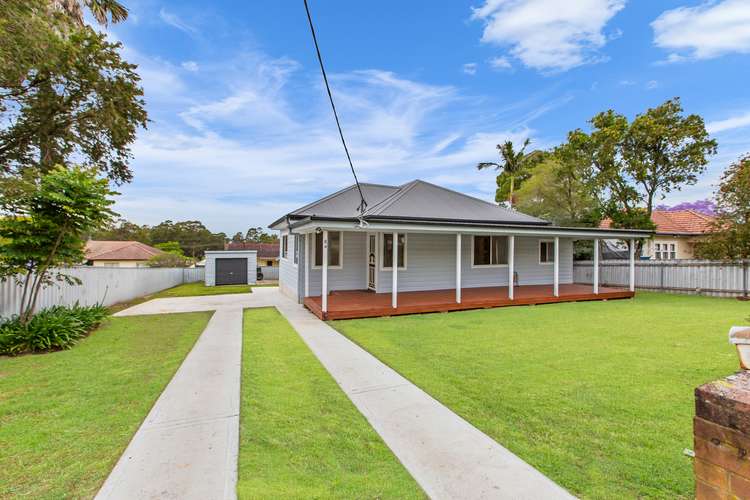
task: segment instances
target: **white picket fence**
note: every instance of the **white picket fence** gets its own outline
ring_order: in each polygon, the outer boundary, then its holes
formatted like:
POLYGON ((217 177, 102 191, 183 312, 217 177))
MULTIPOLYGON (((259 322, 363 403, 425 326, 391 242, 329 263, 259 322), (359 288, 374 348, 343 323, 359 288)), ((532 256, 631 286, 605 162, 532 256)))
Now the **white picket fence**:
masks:
MULTIPOLYGON (((81 279, 82 285, 68 285, 64 283, 58 283, 42 290, 37 301, 37 310, 57 305, 72 305, 76 303, 83 305, 92 305, 100 303, 108 306, 114 304, 127 301, 184 283, 200 281, 204 280, 204 268, 125 268, 81 266, 64 270, 65 274, 81 279)), ((22 288, 13 280, 0 281, 0 317, 6 317, 18 313, 22 292, 22 288)))
MULTIPOLYGON (((750 291, 750 266, 748 262, 730 262, 699 260, 676 260, 672 261, 640 260, 635 263, 635 286, 639 289, 729 297, 747 295, 750 291)), ((621 260, 600 261, 600 283, 604 286, 629 286, 629 262, 621 260)), ((593 284, 593 263, 589 261, 576 261, 573 266, 575 283, 593 284)))

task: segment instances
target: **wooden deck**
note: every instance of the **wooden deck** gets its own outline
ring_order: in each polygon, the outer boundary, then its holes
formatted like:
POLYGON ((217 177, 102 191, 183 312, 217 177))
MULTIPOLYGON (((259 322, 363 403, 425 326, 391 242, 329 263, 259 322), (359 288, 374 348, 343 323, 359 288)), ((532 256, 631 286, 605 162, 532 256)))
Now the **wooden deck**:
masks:
POLYGON ((552 285, 530 285, 514 287, 514 301, 509 300, 507 287, 462 288, 462 303, 455 303, 455 290, 441 290, 398 293, 398 306, 395 310, 391 306, 391 294, 366 291, 333 291, 328 296, 328 312, 323 314, 321 296, 308 297, 304 298, 304 305, 319 318, 327 320, 346 319, 477 309, 522 305, 631 298, 635 293, 623 288, 600 287, 599 294, 594 294, 591 285, 571 284, 561 284, 559 297, 554 297, 552 285))

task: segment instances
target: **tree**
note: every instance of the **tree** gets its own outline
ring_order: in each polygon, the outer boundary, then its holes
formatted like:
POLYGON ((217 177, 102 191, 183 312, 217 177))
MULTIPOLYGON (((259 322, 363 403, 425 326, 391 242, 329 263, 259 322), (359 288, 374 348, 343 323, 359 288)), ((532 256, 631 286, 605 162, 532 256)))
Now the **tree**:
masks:
POLYGON ((656 198, 674 190, 680 190, 683 186, 696 184, 699 175, 705 171, 709 156, 717 153, 717 142, 710 138, 702 118, 695 114, 682 117, 683 109, 678 98, 674 98, 637 116, 630 125, 622 143, 622 155, 625 162, 627 172, 634 180, 643 194, 648 215, 652 213, 656 198))
POLYGON ((610 110, 597 114, 590 120, 591 132, 587 133, 579 129, 569 132, 567 144, 562 145, 569 155, 581 162, 587 185, 597 200, 601 216, 611 218, 613 227, 623 227, 652 229, 651 214, 656 200, 667 193, 695 183, 699 174, 704 171, 708 156, 716 153, 716 142, 708 137, 703 121, 698 115, 683 116, 679 99, 672 99, 638 116, 630 123, 626 117, 610 110))
POLYGON ((477 169, 493 168, 500 172, 497 178, 498 188, 496 194, 496 201, 499 202, 505 198, 507 188, 507 199, 510 206, 513 206, 516 183, 520 184, 521 178, 527 174, 529 168, 539 156, 541 152, 535 151, 527 155, 525 151, 531 140, 527 138, 520 149, 517 153, 511 140, 505 141, 502 145, 498 144, 496 148, 499 152, 501 159, 501 163, 489 162, 481 162, 477 164, 477 169))
POLYGON ((23 289, 19 313, 20 322, 25 325, 30 320, 36 305, 40 290, 56 281, 77 282, 77 280, 54 268, 79 264, 84 260, 85 236, 110 220, 114 213, 109 209, 113 202, 109 197, 115 193, 110 191, 107 180, 98 178, 94 169, 80 167, 66 168, 59 165, 40 178, 28 182, 14 197, 3 199, 6 216, 0 219, 0 239, 5 241, 0 247, 0 276, 1 280, 14 279, 23 289))
POLYGON ((151 240, 153 244, 177 241, 184 252, 184 254, 193 258, 200 258, 206 250, 222 250, 227 236, 223 233, 213 233, 208 229, 199 221, 185 221, 176 223, 170 220, 167 220, 151 228, 150 232, 151 240))
POLYGON ((150 267, 188 267, 194 263, 194 260, 184 256, 169 252, 163 254, 155 255, 148 260, 147 265, 150 267))
MULTIPOLYGON (((79 26, 58 13, 50 13, 48 3, 43 0, 5 0, 0 15, 0 170, 19 177, 24 170, 35 169, 45 173, 59 164, 66 165, 72 160, 84 166, 95 168, 117 183, 128 182, 133 178, 128 164, 132 155, 129 146, 135 139, 138 128, 147 126, 147 118, 139 76, 135 72, 136 66, 123 61, 120 55, 121 43, 109 43, 104 34, 96 33, 90 26, 79 26)), ((86 2, 91 5, 110 5, 103 1, 86 2)))
POLYGON ((168 241, 170 242, 158 243, 153 246, 167 253, 179 256, 184 257, 184 252, 180 246, 179 242, 175 241, 168 241))
POLYGON ((111 223, 92 234, 91 238, 97 240, 128 241, 138 241, 145 244, 151 244, 150 228, 145 225, 143 227, 123 219, 120 219, 111 223))
POLYGON ((242 233, 241 232, 237 232, 231 239, 232 242, 237 243, 241 243, 245 241, 245 238, 244 238, 242 233))
POLYGON ((247 232, 245 237, 245 241, 249 242, 260 243, 274 243, 278 241, 278 236, 275 234, 269 234, 264 231, 262 227, 257 227, 253 228, 249 228, 247 232))
POLYGON ((522 212, 539 217, 562 226, 589 226, 597 224, 597 203, 585 182, 582 170, 579 163, 567 161, 561 151, 555 151, 539 164, 532 169, 529 179, 516 191, 517 207, 522 212))
POLYGON ((52 0, 52 6, 68 15, 74 22, 80 26, 84 24, 83 14, 84 8, 88 9, 98 23, 105 26, 110 22, 115 23, 123 21, 128 17, 128 11, 124 6, 115 0, 52 0))
POLYGON ((714 232, 710 234, 707 240, 696 245, 696 254, 701 258, 728 260, 750 259, 750 153, 741 158, 730 166, 722 176, 720 185, 715 195, 716 217, 714 232))

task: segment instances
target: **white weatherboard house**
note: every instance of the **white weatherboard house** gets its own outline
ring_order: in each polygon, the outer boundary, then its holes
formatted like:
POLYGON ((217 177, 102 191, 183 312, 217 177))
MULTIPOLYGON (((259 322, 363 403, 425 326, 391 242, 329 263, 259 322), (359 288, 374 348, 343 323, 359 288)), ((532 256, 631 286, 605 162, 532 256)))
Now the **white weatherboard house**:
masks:
POLYGON ((367 206, 363 215, 359 213, 360 196, 356 184, 285 215, 268 227, 281 232, 279 287, 284 293, 303 303, 321 318, 334 319, 402 314, 566 301, 632 297, 634 293, 634 253, 630 252, 631 276, 629 289, 604 288, 599 285, 597 255, 593 286, 573 284, 573 240, 622 239, 632 241, 651 236, 649 231, 635 230, 556 227, 546 221, 426 182, 416 180, 400 186, 360 184, 367 206))

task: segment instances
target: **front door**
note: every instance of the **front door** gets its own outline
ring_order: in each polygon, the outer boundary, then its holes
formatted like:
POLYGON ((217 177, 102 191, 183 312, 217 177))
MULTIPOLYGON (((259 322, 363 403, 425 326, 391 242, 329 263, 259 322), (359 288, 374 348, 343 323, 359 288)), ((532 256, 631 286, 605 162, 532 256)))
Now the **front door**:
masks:
POLYGON ((374 291, 376 290, 376 274, 377 236, 378 235, 370 233, 368 236, 368 250, 367 255, 368 263, 367 261, 368 269, 367 273, 368 279, 368 289, 374 291))

